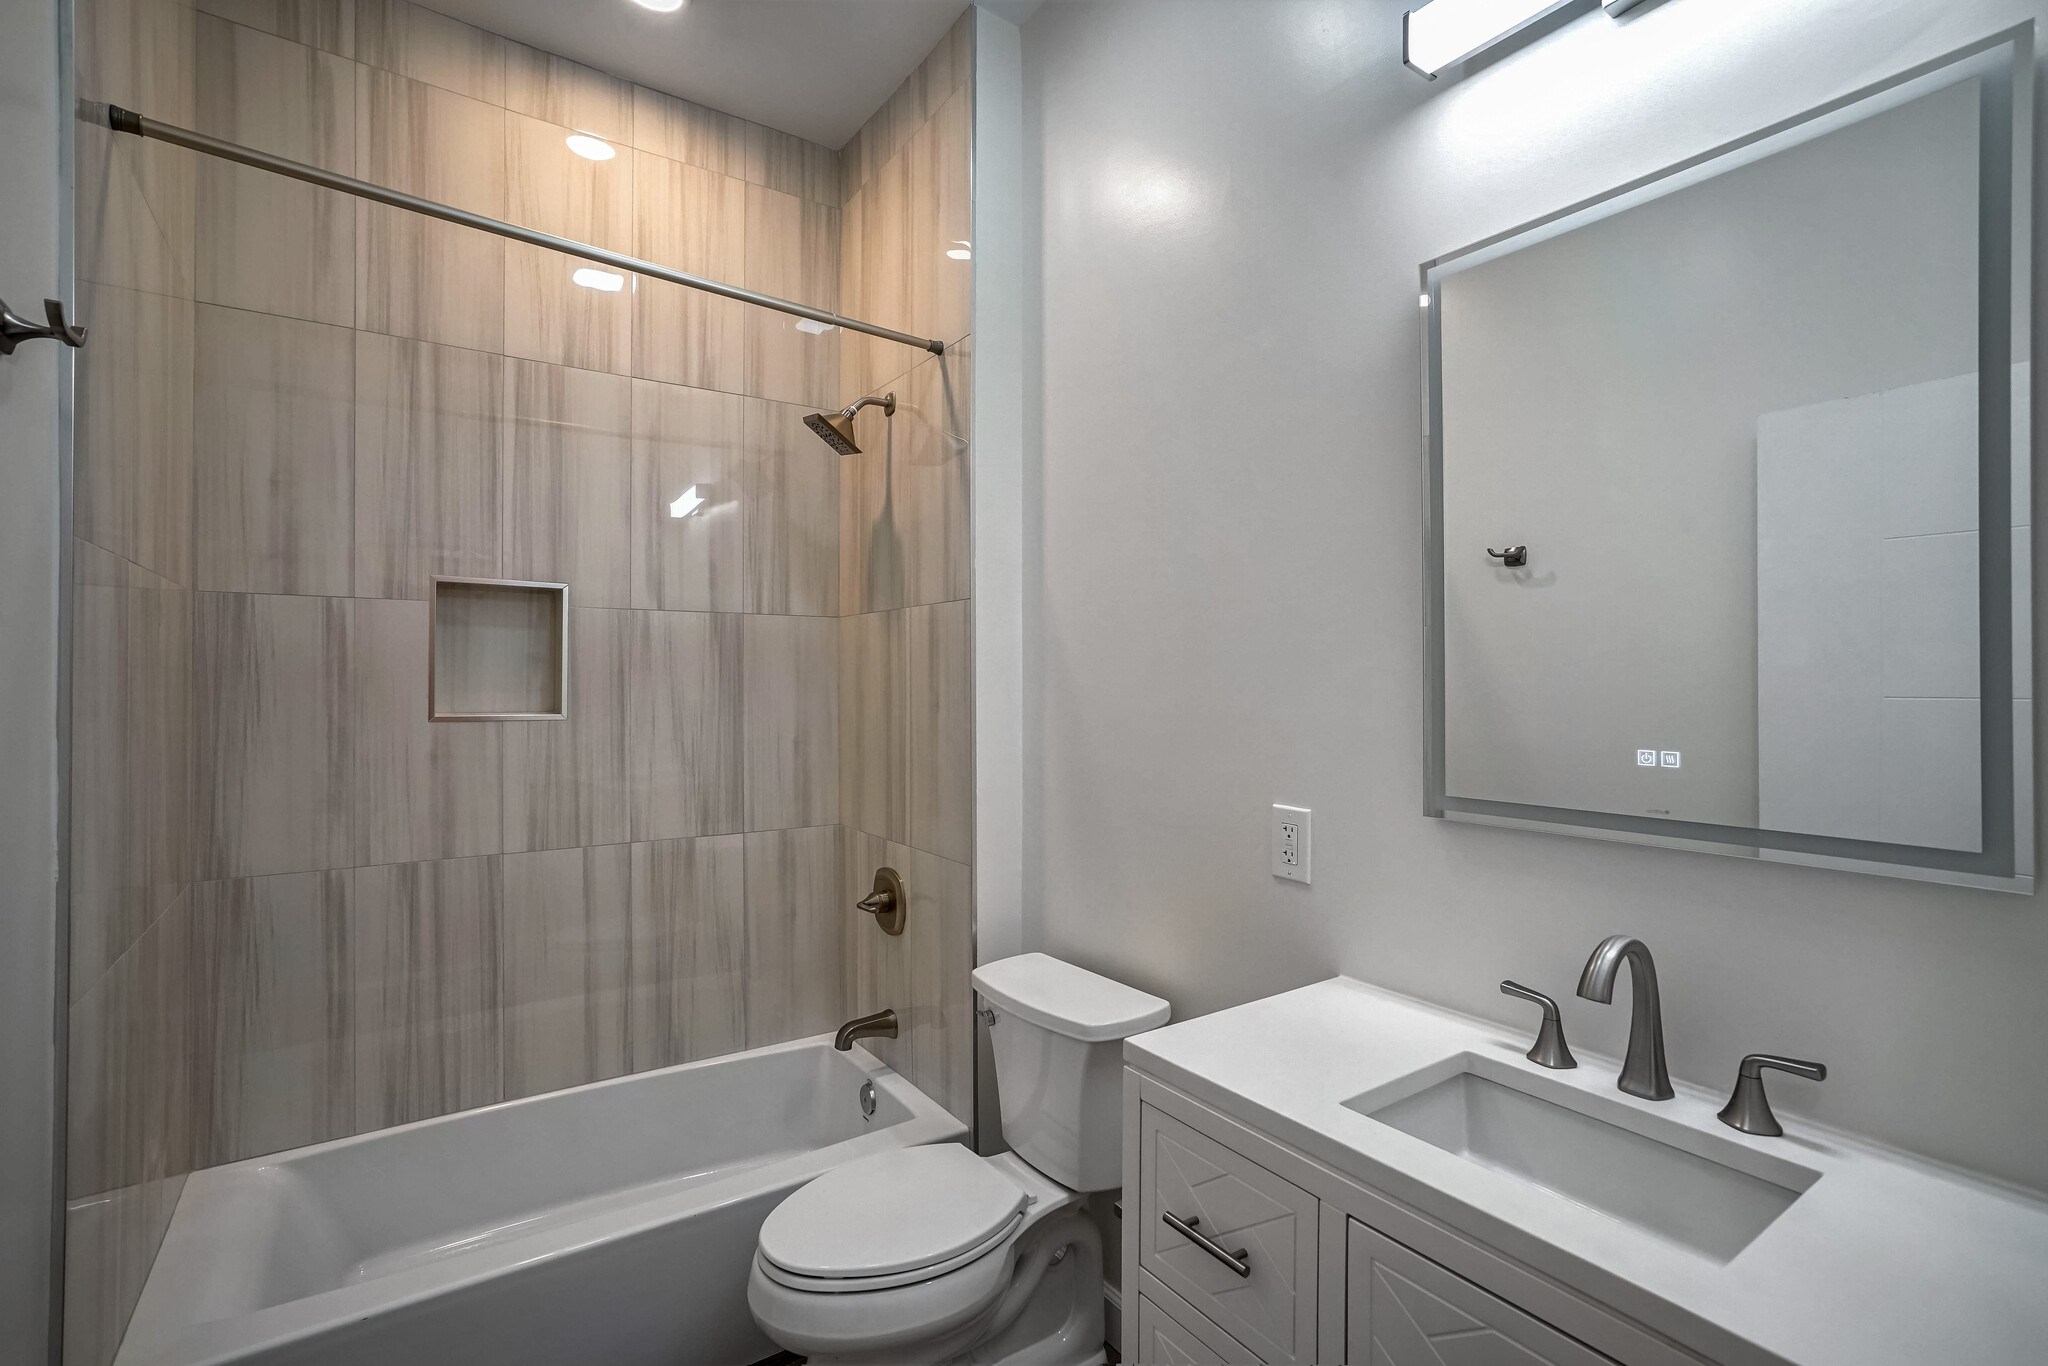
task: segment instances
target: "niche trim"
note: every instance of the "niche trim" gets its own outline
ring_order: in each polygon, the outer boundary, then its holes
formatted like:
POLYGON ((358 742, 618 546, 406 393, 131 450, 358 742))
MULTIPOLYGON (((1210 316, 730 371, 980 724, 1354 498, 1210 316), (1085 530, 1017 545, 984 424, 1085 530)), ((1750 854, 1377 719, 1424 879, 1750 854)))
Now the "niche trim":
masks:
POLYGON ((565 720, 568 687, 567 584, 435 575, 429 606, 429 721, 565 720))

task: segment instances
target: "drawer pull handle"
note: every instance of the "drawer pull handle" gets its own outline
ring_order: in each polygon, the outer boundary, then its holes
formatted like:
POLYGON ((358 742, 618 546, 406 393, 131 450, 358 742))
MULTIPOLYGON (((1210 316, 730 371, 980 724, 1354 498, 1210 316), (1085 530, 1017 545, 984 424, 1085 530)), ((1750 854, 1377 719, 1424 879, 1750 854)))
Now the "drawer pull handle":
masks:
POLYGON ((1241 1248, 1234 1253, 1228 1251, 1197 1230, 1200 1218, 1190 1217, 1184 1221, 1169 1211, 1161 1216, 1166 1225, 1226 1266, 1241 1278, 1249 1278, 1251 1271, 1248 1260, 1248 1250, 1241 1248))

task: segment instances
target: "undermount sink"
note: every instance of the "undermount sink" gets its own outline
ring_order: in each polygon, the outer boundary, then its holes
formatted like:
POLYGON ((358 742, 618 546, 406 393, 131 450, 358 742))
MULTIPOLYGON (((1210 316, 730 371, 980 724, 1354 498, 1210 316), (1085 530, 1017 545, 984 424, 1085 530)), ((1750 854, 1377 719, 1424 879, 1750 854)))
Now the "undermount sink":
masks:
POLYGON ((1483 1056, 1469 1054, 1344 1102, 1346 1108, 1476 1164, 1521 1179, 1597 1212, 1662 1237, 1721 1263, 1731 1260, 1819 1178, 1817 1172, 1570 1087, 1544 1086, 1556 1099, 1533 1093, 1544 1081, 1483 1056), (1626 1125, 1665 1130, 1673 1142, 1626 1125), (1610 1110, 1612 1120, 1589 1111, 1610 1110))

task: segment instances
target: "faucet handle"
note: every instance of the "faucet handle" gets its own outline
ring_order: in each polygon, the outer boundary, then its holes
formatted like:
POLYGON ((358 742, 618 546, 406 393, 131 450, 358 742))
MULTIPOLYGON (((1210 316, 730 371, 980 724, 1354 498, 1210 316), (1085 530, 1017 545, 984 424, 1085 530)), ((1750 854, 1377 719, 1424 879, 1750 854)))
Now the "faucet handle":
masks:
POLYGON ((1719 1120, 1740 1131, 1761 1136, 1781 1136, 1784 1132, 1771 1110, 1762 1076, 1763 1069, 1770 1068, 1781 1070, 1813 1080, 1826 1080, 1827 1070, 1824 1064, 1765 1054, 1750 1054, 1742 1060, 1735 1089, 1728 1103, 1718 1114, 1719 1120))
POLYGON ((1525 1056, 1544 1067, 1560 1070, 1576 1068, 1577 1064, 1565 1040, 1559 1010, 1555 1001, 1549 996, 1510 980, 1503 980, 1499 986, 1503 994, 1540 1005, 1544 1010, 1538 1037, 1525 1056))

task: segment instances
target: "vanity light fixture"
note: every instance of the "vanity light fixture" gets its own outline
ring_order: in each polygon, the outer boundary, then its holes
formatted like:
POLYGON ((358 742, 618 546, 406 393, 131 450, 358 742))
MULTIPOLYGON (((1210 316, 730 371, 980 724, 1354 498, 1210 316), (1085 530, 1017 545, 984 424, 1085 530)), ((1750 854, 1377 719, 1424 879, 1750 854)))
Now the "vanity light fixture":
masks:
POLYGON ((573 283, 580 286, 604 292, 619 292, 624 288, 625 276, 589 267, 582 267, 572 272, 571 278, 573 283))
POLYGON ((669 515, 673 518, 681 518, 689 516, 703 506, 706 500, 698 494, 698 486, 692 485, 669 505, 669 515))
POLYGON ((681 10, 688 0, 634 0, 643 8, 660 13, 671 13, 681 10))
POLYGON ((596 137, 581 133, 574 133, 565 138, 568 148, 578 156, 593 161, 607 161, 616 157, 616 149, 609 143, 596 137))
MULTIPOLYGON (((1403 15, 1403 62, 1428 79, 1434 79, 1438 72, 1516 33, 1566 5, 1574 0, 1434 0, 1403 15)), ((1636 0, 1623 0, 1622 9, 1636 0)))

